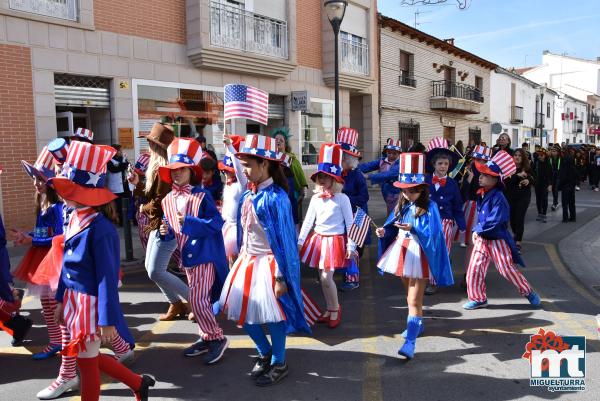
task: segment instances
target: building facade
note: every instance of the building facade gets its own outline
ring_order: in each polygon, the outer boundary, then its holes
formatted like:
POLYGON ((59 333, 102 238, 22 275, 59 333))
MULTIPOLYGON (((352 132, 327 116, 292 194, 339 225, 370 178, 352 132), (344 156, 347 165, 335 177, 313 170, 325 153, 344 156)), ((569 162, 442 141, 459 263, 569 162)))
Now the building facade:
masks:
MULTIPOLYGON (((223 132, 267 134, 274 127, 290 127, 292 149, 308 171, 316 164, 320 144, 334 139, 333 33, 321 0, 121 0, 0 0, 0 103, 4 117, 0 130, 0 142, 11 152, 1 152, 0 163, 5 170, 1 178, 1 204, 7 227, 29 227, 33 220, 31 205, 22 200, 32 198, 32 183, 21 169, 20 160, 34 161, 37 153, 47 142, 59 136, 67 136, 79 126, 93 130, 98 143, 120 143, 131 160, 148 145, 142 137, 157 120, 172 123, 180 136, 204 136, 220 155, 223 132), (244 83, 269 92, 269 126, 239 120, 223 122, 223 86, 229 83, 244 83)), ((360 146, 369 154, 379 147, 378 129, 377 40, 377 13, 375 0, 350 0, 340 34, 340 124, 352 126, 362 132, 360 146)))
POLYGON ((587 132, 587 103, 568 95, 564 94, 557 101, 560 113, 556 113, 554 120, 557 131, 556 142, 561 143, 571 144, 588 143, 587 132))
POLYGON ((514 147, 520 146, 524 142, 528 142, 531 148, 536 144, 544 146, 554 141, 554 125, 556 92, 552 90, 527 79, 511 71, 498 67, 491 74, 490 83, 490 119, 493 124, 499 124, 501 129, 492 134, 492 145, 502 132, 508 134, 514 147))
POLYGON ((490 73, 497 65, 454 46, 452 40, 447 41, 436 38, 391 18, 380 16, 380 91, 381 95, 380 110, 380 126, 382 138, 392 137, 401 139, 406 149, 411 141, 426 143, 435 136, 444 136, 453 143, 462 141, 465 145, 470 142, 478 143, 483 141, 489 144, 491 140, 490 125, 490 73))

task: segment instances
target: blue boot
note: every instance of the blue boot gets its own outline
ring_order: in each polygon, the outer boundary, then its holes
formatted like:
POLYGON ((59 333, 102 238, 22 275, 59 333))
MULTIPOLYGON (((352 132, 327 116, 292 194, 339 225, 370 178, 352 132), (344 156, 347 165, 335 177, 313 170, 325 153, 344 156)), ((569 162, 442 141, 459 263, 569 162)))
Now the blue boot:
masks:
POLYGON ((416 339, 421 329, 422 323, 422 318, 415 316, 407 316, 407 334, 405 342, 398 352, 399 355, 404 356, 408 360, 412 359, 414 355, 415 349, 415 345, 416 339))
MULTIPOLYGON (((421 337, 424 332, 424 324, 423 322, 420 326, 419 331, 417 337, 421 337)), ((407 330, 404 330, 401 334, 402 337, 406 339, 407 334, 407 330)))

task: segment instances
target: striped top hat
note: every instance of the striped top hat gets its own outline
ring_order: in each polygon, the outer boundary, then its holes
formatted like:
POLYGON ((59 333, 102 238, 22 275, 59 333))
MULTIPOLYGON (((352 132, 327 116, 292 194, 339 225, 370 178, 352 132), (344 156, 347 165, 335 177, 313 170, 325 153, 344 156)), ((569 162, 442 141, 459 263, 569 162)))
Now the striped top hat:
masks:
MULTIPOLYGON (((234 168, 233 159, 234 155, 228 150, 224 156, 222 161, 218 162, 218 168, 220 171, 224 171, 228 172, 233 173, 235 172, 234 168)), ((237 135, 231 135, 230 137, 232 146, 236 152, 240 150, 240 146, 242 143, 242 137, 237 135)))
POLYGON ((360 153, 357 148, 358 136, 358 131, 352 128, 345 127, 341 127, 338 131, 337 139, 336 143, 340 145, 342 149, 342 151, 352 156, 360 157, 360 153))
POLYGON ((291 168, 291 158, 289 154, 283 153, 281 158, 281 162, 284 167, 291 168))
POLYGON ((339 144, 327 143, 323 143, 320 149, 317 171, 311 175, 311 179, 315 182, 317 174, 322 173, 330 176, 340 183, 344 182, 342 175, 342 158, 343 152, 341 147, 339 144))
POLYGON ((185 138, 175 138, 167 148, 168 164, 159 168, 159 173, 161 180, 172 185, 171 170, 187 167, 192 169, 198 179, 201 178, 202 171, 199 164, 203 154, 202 149, 199 142, 193 139, 185 138))
POLYGON ((94 145, 86 142, 74 141, 69 146, 66 160, 63 171, 64 176, 55 177, 49 182, 63 199, 73 201, 86 206, 100 206, 110 202, 117 197, 111 191, 106 188, 107 164, 113 158, 117 151, 112 147, 103 145, 94 145))
POLYGON ((67 141, 63 138, 57 138, 53 140, 48 144, 48 150, 53 156, 55 160, 58 165, 62 165, 66 160, 68 152, 68 146, 67 141))
POLYGON ((440 137, 434 137, 429 143, 427 148, 426 161, 426 168, 428 172, 433 172, 433 161, 436 157, 436 156, 441 154, 446 155, 450 159, 450 163, 448 171, 452 171, 458 163, 459 159, 459 155, 451 150, 450 149, 449 144, 446 138, 440 137))
POLYGON ((427 185, 425 181, 425 155, 422 153, 414 153, 404 153, 400 155, 399 170, 399 178, 393 185, 398 188, 408 188, 420 185, 427 185))
POLYGON ((93 142, 94 136, 93 132, 88 129, 79 127, 75 132, 72 138, 74 137, 78 139, 80 138, 86 141, 93 142))
POLYGON ((135 163, 134 166, 134 171, 139 175, 144 175, 148 167, 150 158, 150 154, 148 153, 142 153, 138 158, 135 163))
POLYGON ((401 143, 402 142, 398 139, 387 138, 387 142, 385 146, 384 145, 384 150, 391 150, 399 152, 402 152, 401 143))
POLYGON ((52 154, 48 151, 48 147, 46 145, 42 150, 37 159, 35 163, 32 165, 26 161, 22 160, 21 162, 24 169, 27 174, 32 178, 40 178, 45 182, 49 179, 55 176, 54 167, 55 160, 52 154))
POLYGON ((477 169, 480 173, 485 174, 496 177, 501 176, 502 179, 506 179, 512 175, 516 172, 516 165, 512 156, 505 151, 498 151, 493 158, 486 163, 476 163, 475 165, 477 169))
POLYGON ((281 154, 277 152, 275 138, 268 137, 260 135, 250 134, 245 137, 244 144, 240 146, 240 151, 235 155, 238 156, 245 155, 258 157, 270 160, 277 161, 281 161, 281 154))
POLYGON ((473 150, 470 156, 474 159, 479 159, 487 161, 491 160, 492 156, 492 149, 488 147, 481 145, 476 145, 473 150))

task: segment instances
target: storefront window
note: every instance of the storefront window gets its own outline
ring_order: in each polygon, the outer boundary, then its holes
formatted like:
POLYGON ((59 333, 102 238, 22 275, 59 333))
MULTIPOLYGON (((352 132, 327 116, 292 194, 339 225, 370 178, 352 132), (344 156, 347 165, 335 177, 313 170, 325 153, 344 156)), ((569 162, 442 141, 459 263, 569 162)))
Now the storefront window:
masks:
POLYGON ((301 152, 302 156, 301 160, 303 165, 317 165, 319 152, 322 143, 334 141, 334 105, 331 100, 310 99, 309 107, 307 112, 302 112, 301 117, 301 152))
MULTIPOLYGON (((220 159, 223 155, 224 151, 222 144, 223 128, 223 93, 216 88, 209 88, 193 85, 183 85, 171 83, 142 81, 134 82, 134 109, 134 118, 135 136, 142 135, 148 135, 154 123, 159 122, 169 123, 173 126, 177 136, 195 138, 201 135, 207 139, 207 147, 215 152, 220 159)), ((145 138, 138 138, 136 142, 136 155, 144 151, 149 147, 145 138)))

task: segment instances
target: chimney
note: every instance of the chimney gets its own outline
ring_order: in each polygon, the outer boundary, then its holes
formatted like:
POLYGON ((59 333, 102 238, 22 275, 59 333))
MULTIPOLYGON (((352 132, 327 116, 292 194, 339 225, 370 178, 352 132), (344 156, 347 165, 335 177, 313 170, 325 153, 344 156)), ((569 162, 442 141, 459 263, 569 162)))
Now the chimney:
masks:
POLYGON ((450 39, 444 39, 445 42, 453 46, 454 46, 454 40, 456 39, 452 38, 448 38, 450 39))

